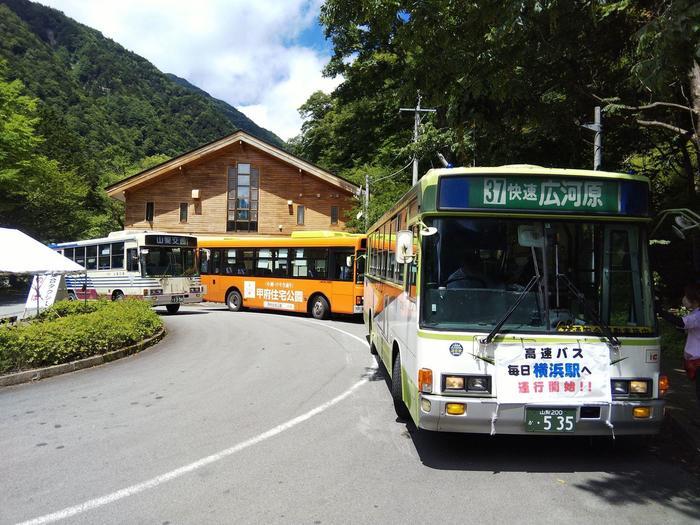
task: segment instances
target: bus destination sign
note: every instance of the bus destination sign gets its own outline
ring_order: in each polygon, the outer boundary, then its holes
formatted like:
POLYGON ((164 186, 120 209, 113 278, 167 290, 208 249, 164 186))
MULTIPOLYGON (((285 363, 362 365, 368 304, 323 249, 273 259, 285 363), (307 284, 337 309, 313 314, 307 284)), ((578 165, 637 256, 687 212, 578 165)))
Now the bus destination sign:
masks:
POLYGON ((144 244, 148 246, 174 246, 197 247, 197 239, 193 237, 174 235, 146 235, 144 244))
POLYGON ((606 214, 626 213, 644 215, 647 207, 647 189, 644 183, 599 179, 586 179, 566 177, 549 177, 543 178, 495 175, 488 177, 445 177, 441 179, 439 201, 441 209, 475 209, 545 211, 606 214))

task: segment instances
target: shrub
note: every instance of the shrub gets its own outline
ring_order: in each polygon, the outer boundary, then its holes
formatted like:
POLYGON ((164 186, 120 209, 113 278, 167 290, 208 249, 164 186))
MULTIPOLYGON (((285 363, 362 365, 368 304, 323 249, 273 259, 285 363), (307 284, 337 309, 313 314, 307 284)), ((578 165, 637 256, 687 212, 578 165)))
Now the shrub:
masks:
POLYGON ((97 301, 91 301, 73 300, 75 301, 64 300, 56 303, 49 308, 41 312, 32 322, 41 321, 52 320, 73 315, 91 313, 105 306, 109 302, 105 300, 97 301))
POLYGON ((31 368, 54 365, 112 351, 138 342, 155 334, 162 326, 162 321, 148 303, 136 300, 125 300, 116 302, 103 301, 83 303, 79 301, 63 301, 50 308, 34 321, 16 326, 0 326, 0 374, 31 368))

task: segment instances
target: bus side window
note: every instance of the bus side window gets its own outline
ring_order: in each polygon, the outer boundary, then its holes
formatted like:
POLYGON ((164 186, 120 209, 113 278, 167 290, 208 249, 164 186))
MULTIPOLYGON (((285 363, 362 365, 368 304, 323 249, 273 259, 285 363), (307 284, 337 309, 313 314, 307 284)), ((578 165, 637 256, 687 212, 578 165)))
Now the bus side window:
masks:
POLYGON ((200 249, 199 252, 200 270, 200 274, 208 274, 209 272, 210 254, 210 250, 206 249, 200 249))
POLYGON ((356 284, 364 284, 364 277, 367 255, 367 251, 359 250, 355 259, 356 269, 356 284))
POLYGON ((353 273, 354 257, 352 249, 334 248, 330 250, 332 259, 331 266, 332 272, 329 279, 343 281, 352 281, 353 277, 353 273))
POLYGON ((222 250, 215 249, 211 251, 211 262, 210 273, 219 275, 221 268, 222 250))
POLYGON ((122 269, 124 266, 124 242, 120 242, 111 244, 111 265, 112 269, 122 269))
POLYGON ((86 248, 86 261, 85 268, 88 270, 97 270, 97 258, 98 250, 97 245, 87 245, 86 248))
POLYGON ((127 256, 126 264, 127 266, 127 271, 132 271, 137 272, 139 268, 139 262, 136 248, 129 248, 126 250, 127 256))
POLYGON ((406 264, 407 268, 407 272, 405 284, 405 289, 408 293, 409 298, 416 299, 417 262, 419 255, 419 242, 418 227, 414 226, 412 229, 413 233, 413 248, 414 256, 412 262, 406 264))

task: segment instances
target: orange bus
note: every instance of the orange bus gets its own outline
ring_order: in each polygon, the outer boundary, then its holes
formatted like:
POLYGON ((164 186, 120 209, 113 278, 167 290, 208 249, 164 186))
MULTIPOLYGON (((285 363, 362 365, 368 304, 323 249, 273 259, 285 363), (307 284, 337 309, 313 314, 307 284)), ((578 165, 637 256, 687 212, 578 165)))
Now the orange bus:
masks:
POLYGON ((326 319, 331 313, 362 314, 366 235, 339 232, 319 232, 305 231, 293 233, 290 237, 243 237, 199 238, 201 281, 206 287, 205 301, 225 303, 231 311, 249 308, 305 312, 318 319, 326 319))

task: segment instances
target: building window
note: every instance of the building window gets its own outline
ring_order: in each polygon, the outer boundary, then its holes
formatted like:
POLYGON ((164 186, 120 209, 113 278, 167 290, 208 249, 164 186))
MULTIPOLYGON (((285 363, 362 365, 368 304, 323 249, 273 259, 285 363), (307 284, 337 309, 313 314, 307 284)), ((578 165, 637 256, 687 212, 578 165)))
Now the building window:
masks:
POLYGON ((297 225, 304 225, 304 220, 305 208, 303 205, 299 205, 298 207, 297 205, 297 225))
POLYGON ((331 224, 338 224, 339 212, 339 207, 337 206, 331 206, 331 224))
POLYGON ((182 223, 186 223, 188 219, 188 203, 180 203, 180 222, 182 223))
POLYGON ((153 222, 154 218, 154 202, 147 202, 146 205, 145 220, 149 222, 153 222))
POLYGON ((257 168, 252 168, 250 164, 242 163, 228 169, 228 184, 227 231, 258 231, 259 171, 257 168))

